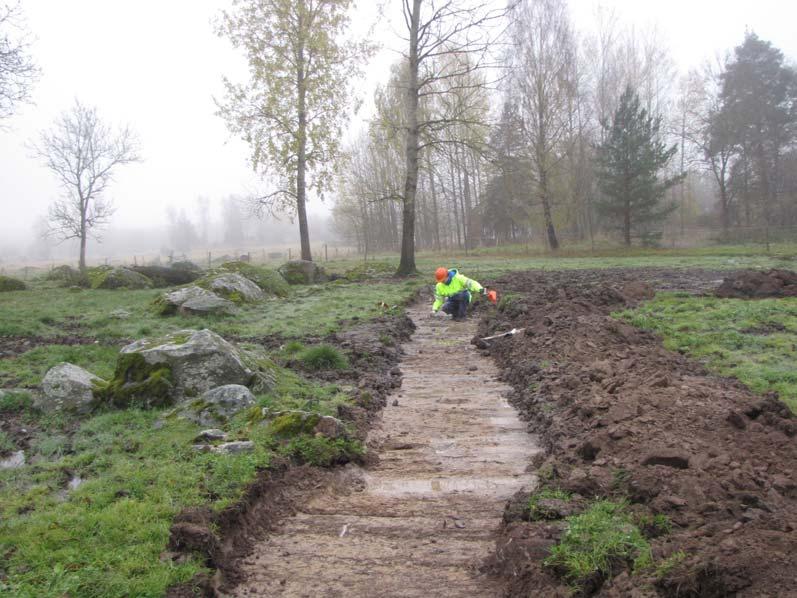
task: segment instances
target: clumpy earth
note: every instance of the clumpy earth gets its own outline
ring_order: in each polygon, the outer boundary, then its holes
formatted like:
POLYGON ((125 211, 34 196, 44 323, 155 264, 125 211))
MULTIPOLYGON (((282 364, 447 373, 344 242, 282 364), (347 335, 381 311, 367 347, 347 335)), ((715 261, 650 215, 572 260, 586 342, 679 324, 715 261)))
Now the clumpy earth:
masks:
MULTIPOLYGON (((546 455, 535 462, 544 484, 578 498, 576 505, 601 497, 630 502, 631 509, 650 517, 666 515, 673 529, 650 538, 655 563, 682 552, 671 567, 633 572, 628 563, 617 563, 612 579, 598 576, 580 589, 584 595, 652 597, 797 596, 797 420, 775 396, 756 396, 739 382, 710 374, 698 362, 664 349, 660 338, 614 319, 609 315, 648 297, 652 289, 712 293, 726 275, 733 280, 749 280, 749 276, 706 271, 630 270, 516 273, 489 282, 508 297, 498 312, 485 312, 475 342, 491 353, 513 389, 510 400, 540 437, 546 455), (478 339, 514 328, 523 332, 483 344, 478 339)), ((551 547, 561 539, 565 525, 556 509, 547 521, 528 521, 517 504, 528 503, 528 493, 509 502, 495 553, 485 568, 504 580, 506 596, 568 596, 570 589, 560 573, 543 564, 551 547)))
POLYGON ((725 278, 720 286, 716 291, 716 296, 723 298, 739 298, 743 299, 773 297, 790 297, 797 296, 797 273, 791 271, 779 269, 773 269, 767 272, 752 270, 746 270, 735 273, 725 278))

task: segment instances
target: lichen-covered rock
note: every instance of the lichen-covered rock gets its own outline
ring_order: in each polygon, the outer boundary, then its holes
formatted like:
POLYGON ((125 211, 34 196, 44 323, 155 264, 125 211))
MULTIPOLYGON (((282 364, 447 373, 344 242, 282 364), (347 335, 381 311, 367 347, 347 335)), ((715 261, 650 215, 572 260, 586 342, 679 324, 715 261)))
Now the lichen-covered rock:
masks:
POLYGON ((290 294, 289 286, 280 273, 272 269, 261 266, 254 265, 244 262, 236 261, 222 264, 221 270, 238 273, 255 283, 268 295, 273 295, 279 297, 286 297, 290 294))
POLYGON ((202 426, 212 426, 225 423, 236 414, 255 405, 255 398, 251 391, 246 386, 235 384, 229 384, 212 389, 204 393, 197 399, 189 402, 182 410, 180 415, 202 426))
POLYGON ((43 396, 37 399, 36 406, 46 412, 55 411, 67 411, 82 414, 87 414, 91 411, 94 404, 93 390, 99 384, 105 383, 102 379, 73 364, 64 362, 52 367, 46 374, 42 382, 43 396))
POLYGON ((171 315, 175 313, 186 315, 229 314, 234 313, 235 306, 232 302, 198 286, 190 286, 165 293, 155 301, 160 313, 164 315, 171 315))
POLYGON ((252 281, 238 273, 228 273, 212 277, 208 284, 210 290, 228 299, 237 303, 250 302, 257 302, 265 299, 265 295, 259 286, 252 281))
POLYGON ((294 260, 286 263, 279 267, 278 271, 289 284, 313 284, 327 281, 328 277, 322 268, 312 261, 300 260, 294 260))
POLYGON ((26 290, 27 286, 23 281, 10 277, 0 275, 0 292, 9 292, 13 291, 26 290))
POLYGON ((141 339, 121 349, 120 359, 128 355, 139 355, 149 367, 166 367, 171 371, 170 377, 174 387, 173 395, 175 399, 185 397, 197 397, 210 389, 229 384, 240 384, 260 391, 270 389, 274 382, 273 375, 245 353, 212 331, 205 329, 200 331, 194 330, 183 330, 158 340, 141 339))
POLYGON ((4 459, 0 459, 0 470, 9 469, 17 469, 24 466, 26 463, 26 459, 25 454, 23 450, 18 451, 14 452, 8 457, 4 459))
POLYGON ((211 452, 219 454, 234 454, 247 452, 251 452, 255 449, 253 441, 236 441, 232 442, 224 443, 210 449, 211 452))
POLYGON ((126 268, 118 267, 114 268, 98 268, 90 269, 88 274, 93 289, 117 289, 121 288, 132 289, 138 289, 153 288, 153 283, 149 278, 143 275, 126 268))

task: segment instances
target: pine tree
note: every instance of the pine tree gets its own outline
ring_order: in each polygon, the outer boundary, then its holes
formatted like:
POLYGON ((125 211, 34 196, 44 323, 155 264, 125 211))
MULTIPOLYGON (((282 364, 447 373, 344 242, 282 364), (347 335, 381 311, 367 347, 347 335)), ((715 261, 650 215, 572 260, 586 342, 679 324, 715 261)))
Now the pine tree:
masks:
POLYGON ((665 218, 676 206, 662 201, 667 190, 681 181, 683 177, 660 178, 659 173, 667 164, 677 151, 677 145, 667 148, 660 139, 659 132, 661 121, 659 117, 653 117, 641 106, 638 95, 629 85, 623 94, 611 124, 604 122, 605 140, 597 149, 597 175, 599 187, 603 195, 596 203, 598 211, 621 231, 626 245, 630 246, 633 232, 648 240, 651 226, 665 218))

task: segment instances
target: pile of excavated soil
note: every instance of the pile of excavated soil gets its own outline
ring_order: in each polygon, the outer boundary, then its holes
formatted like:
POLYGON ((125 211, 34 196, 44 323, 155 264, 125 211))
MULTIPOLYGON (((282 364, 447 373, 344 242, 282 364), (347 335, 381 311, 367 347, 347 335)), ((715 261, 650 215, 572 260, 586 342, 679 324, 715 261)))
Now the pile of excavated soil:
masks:
MULTIPOLYGON (((512 274, 493 282, 499 290, 518 294, 499 314, 486 314, 478 331, 482 337, 513 328, 526 328, 523 333, 493 341, 489 349, 514 389, 511 400, 541 439, 547 454, 538 471, 547 484, 586 499, 602 497, 631 501, 631 508, 646 515, 664 514, 672 521, 672 532, 650 540, 657 563, 681 550, 687 556, 670 571, 631 572, 628 565, 620 562, 612 580, 594 579, 584 592, 602 596, 797 596, 797 420, 775 396, 758 397, 738 381, 711 375, 698 362, 663 349, 660 338, 609 317, 637 300, 622 289, 630 283, 647 283, 657 288, 703 291, 715 285, 717 273, 698 271, 634 270, 512 274)), ((505 524, 489 569, 505 578, 508 596, 566 596, 566 582, 542 562, 564 531, 563 521, 525 522, 511 503, 505 514, 505 524)))
POLYGON ((797 296, 797 273, 787 270, 773 269, 767 272, 752 270, 746 270, 735 273, 725 278, 715 292, 716 296, 723 298, 739 298, 744 299, 774 297, 790 297, 797 296))

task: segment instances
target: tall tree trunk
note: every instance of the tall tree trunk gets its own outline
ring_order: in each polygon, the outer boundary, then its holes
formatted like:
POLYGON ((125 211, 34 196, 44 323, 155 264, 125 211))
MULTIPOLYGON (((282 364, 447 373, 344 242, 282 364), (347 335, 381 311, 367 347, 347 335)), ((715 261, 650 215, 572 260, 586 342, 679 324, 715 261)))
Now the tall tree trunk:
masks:
POLYGON ((631 247, 631 207, 630 203, 627 199, 624 211, 624 221, 623 226, 624 242, 627 247, 631 247))
POLYGON ((559 249, 559 244, 552 219, 549 196, 547 173, 545 169, 541 167, 539 174, 540 198, 543 208, 544 220, 548 244, 551 250, 555 251, 559 249))
POLYGON ((306 210, 306 146, 307 142, 306 135, 306 96, 304 62, 304 55, 303 48, 299 48, 297 71, 298 111, 298 132, 299 140, 297 154, 297 186, 296 193, 297 211, 300 233, 301 255, 302 260, 312 261, 309 237, 309 231, 306 210))
POLYGON ((419 141, 418 118, 418 35, 421 0, 412 0, 412 12, 409 16, 410 23, 409 58, 409 74, 407 90, 407 112, 408 118, 406 144, 406 177, 403 204, 401 259, 397 272, 400 276, 412 275, 417 272, 415 261, 415 199, 417 184, 419 141))
POLYGON ((438 253, 441 249, 439 223, 438 205, 437 200, 435 181, 434 182, 435 173, 432 166, 431 158, 429 153, 427 153, 427 160, 429 172, 432 207, 432 219, 435 248, 438 253))
POLYGON ((87 205, 81 197, 80 204, 81 202, 81 210, 80 243, 79 270, 82 272, 86 270, 86 253, 87 231, 86 219, 87 209, 87 205))

